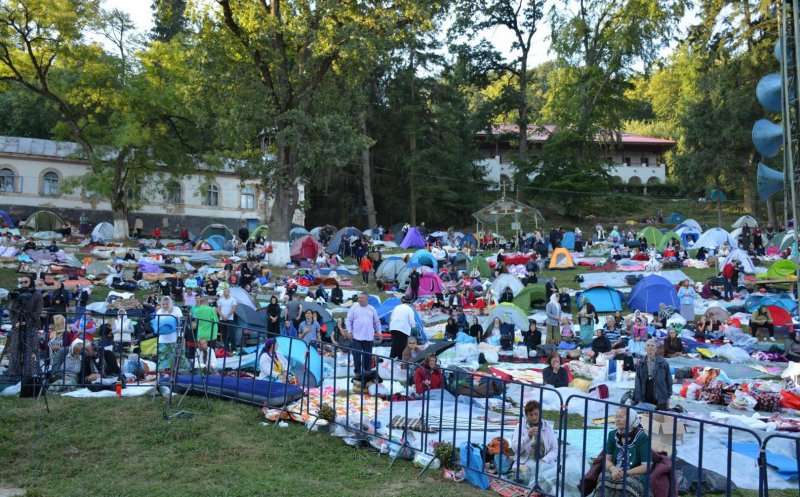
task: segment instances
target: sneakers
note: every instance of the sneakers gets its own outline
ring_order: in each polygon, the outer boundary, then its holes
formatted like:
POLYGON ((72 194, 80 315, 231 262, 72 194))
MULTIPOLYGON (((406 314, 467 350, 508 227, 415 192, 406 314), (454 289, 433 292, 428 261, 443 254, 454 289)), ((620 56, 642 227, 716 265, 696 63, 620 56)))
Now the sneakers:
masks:
POLYGON ((769 340, 773 342, 774 342, 776 341, 774 337, 769 337, 769 340))

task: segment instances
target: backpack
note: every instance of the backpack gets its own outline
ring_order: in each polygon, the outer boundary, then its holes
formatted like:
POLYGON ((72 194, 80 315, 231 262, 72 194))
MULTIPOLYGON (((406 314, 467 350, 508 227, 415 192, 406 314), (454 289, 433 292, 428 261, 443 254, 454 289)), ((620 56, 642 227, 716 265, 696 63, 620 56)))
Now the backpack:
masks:
POLYGON ((474 444, 463 442, 460 447, 460 459, 461 465, 464 470, 466 480, 482 490, 487 490, 489 487, 489 480, 484 469, 484 462, 483 453, 480 447, 474 444))

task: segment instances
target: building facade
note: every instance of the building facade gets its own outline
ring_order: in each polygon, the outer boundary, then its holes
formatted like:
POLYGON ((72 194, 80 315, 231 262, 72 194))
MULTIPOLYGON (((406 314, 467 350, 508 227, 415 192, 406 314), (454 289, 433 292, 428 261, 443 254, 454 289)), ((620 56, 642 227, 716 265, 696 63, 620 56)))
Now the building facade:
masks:
MULTIPOLYGON (((171 178, 155 175, 130 189, 129 196, 138 207, 129 213, 129 222, 132 228, 135 217, 142 217, 147 233, 158 225, 166 236, 177 235, 184 226, 196 234, 210 223, 223 223, 236 231, 243 220, 253 229, 267 219, 272 202, 259 187, 257 181, 243 181, 230 167, 211 172, 200 168, 197 173, 187 175, 181 178, 171 178)), ((93 224, 105 221, 112 222, 111 203, 98 195, 82 189, 66 191, 65 180, 86 174, 89 167, 87 162, 78 158, 78 147, 75 143, 15 137, 0 137, 0 208, 7 211, 14 219, 24 219, 37 210, 50 210, 77 226, 80 215, 85 213, 93 224)), ((304 212, 296 210, 293 222, 300 225, 304 223, 304 212)), ((298 179, 297 185, 301 204, 304 199, 304 183, 298 179)))
MULTIPOLYGON (((607 151, 607 161, 610 165, 608 172, 616 182, 627 184, 662 184, 666 182, 666 167, 663 155, 677 144, 673 141, 631 134, 623 133, 620 138, 620 142, 615 149, 607 151)), ((479 162, 486 172, 485 179, 498 186, 502 184, 511 185, 515 170, 512 162, 517 149, 513 144, 516 139, 518 127, 514 125, 495 125, 490 132, 482 131, 475 135, 483 158, 479 162)), ((547 139, 555 127, 549 125, 542 127, 529 126, 528 137, 529 149, 534 153, 547 139)))

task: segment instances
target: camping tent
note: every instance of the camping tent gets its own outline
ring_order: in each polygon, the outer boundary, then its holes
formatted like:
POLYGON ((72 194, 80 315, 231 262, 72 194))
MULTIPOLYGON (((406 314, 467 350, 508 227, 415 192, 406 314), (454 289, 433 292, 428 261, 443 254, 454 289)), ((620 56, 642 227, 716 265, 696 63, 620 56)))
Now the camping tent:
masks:
POLYGON ((728 263, 737 260, 741 263, 741 266, 746 274, 755 274, 755 266, 748 254, 743 250, 738 248, 731 251, 725 259, 720 261, 719 267, 722 268, 728 263))
POLYGON ((269 238, 268 237, 268 225, 260 225, 252 231, 249 236, 247 240, 255 240, 259 238, 259 236, 265 239, 269 238))
POLYGON ((525 313, 529 313, 534 303, 538 302, 542 303, 546 303, 546 296, 545 285, 540 283, 528 285, 521 291, 517 294, 513 300, 513 303, 522 309, 525 313))
POLYGON ((794 244, 794 235, 790 232, 786 233, 782 232, 775 235, 766 245, 766 247, 774 247, 781 251, 792 248, 794 244))
POLYGON ((647 241, 648 245, 657 245, 663 235, 658 229, 652 226, 650 226, 643 229, 637 234, 637 238, 641 238, 644 237, 647 241))
POLYGON ((303 227, 295 227, 290 230, 289 235, 289 241, 292 242, 302 237, 310 234, 310 232, 303 227))
POLYGON ((418 272, 424 274, 429 272, 433 272, 433 270, 427 266, 423 266, 418 263, 408 263, 401 269, 397 276, 397 280, 398 289, 404 290, 408 287, 409 281, 409 276, 411 273, 413 268, 416 267, 418 272))
MULTIPOLYGON (((379 319, 388 325, 391 318, 391 314, 395 307, 401 304, 401 299, 394 297, 389 299, 388 299, 377 307, 377 311, 379 319)), ((426 339, 423 324, 418 312, 412 307, 416 326, 419 330, 421 338, 426 339)))
POLYGON ((768 279, 784 279, 796 275, 797 265, 794 261, 787 259, 780 259, 773 263, 765 274, 768 279))
POLYGON ((526 330, 529 328, 529 322, 527 316, 524 311, 514 304, 505 302, 498 305, 492 310, 483 322, 483 326, 484 330, 489 330, 495 318, 500 318, 501 322, 513 323, 517 329, 526 330))
POLYGON ((0 216, 5 224, 7 228, 14 228, 14 223, 12 219, 9 214, 5 211, 4 210, 0 210, 0 216))
POLYGON ((505 273, 498 276, 491 284, 492 293, 498 298, 508 286, 515 297, 525 288, 520 279, 511 274, 505 273))
POLYGON ((197 240, 208 240, 212 236, 216 235, 221 237, 225 242, 234 238, 234 234, 226 225, 222 224, 211 224, 202 230, 197 240))
POLYGON ((340 251, 342 239, 346 236, 349 240, 352 237, 365 238, 362 232, 356 228, 352 227, 346 227, 338 230, 331 238, 325 250, 328 254, 336 254, 340 251))
POLYGON ((676 225, 682 223, 686 218, 683 214, 676 212, 672 212, 665 220, 664 218, 664 223, 668 224, 672 224, 676 225))
POLYGON ((305 235, 293 241, 290 250, 290 257, 294 260, 315 260, 318 255, 323 249, 322 245, 312 236, 310 235, 305 235))
POLYGON ((792 318, 790 314, 784 309, 778 306, 766 306, 769 312, 773 322, 776 328, 786 328, 792 326, 792 318))
POLYGON ((113 240, 114 236, 114 226, 107 222, 101 222, 95 226, 91 234, 92 240, 96 242, 103 243, 113 240))
POLYGON ((472 275, 473 268, 477 268, 481 278, 487 278, 491 276, 492 272, 487 260, 480 254, 473 257, 468 263, 468 273, 472 275))
POLYGON ((661 276, 657 275, 649 275, 638 282, 633 288, 627 299, 627 305, 629 309, 652 313, 659 310, 659 304, 663 303, 676 309, 680 309, 680 305, 676 289, 668 280, 661 276))
MULTIPOLYGON (((444 286, 439 276, 435 272, 431 271, 429 272, 425 272, 421 275, 418 295, 421 296, 434 295, 437 293, 444 293, 444 286)), ((411 291, 409 287, 406 294, 411 295, 411 291)))
POLYGON ((725 193, 722 191, 715 188, 709 192, 708 197, 707 196, 708 201, 727 201, 727 197, 725 193))
POLYGON ((473 247, 477 247, 478 243, 475 237, 472 233, 467 233, 463 238, 458 241, 459 245, 460 246, 464 246, 468 245, 473 247))
POLYGON ((798 304, 792 298, 789 294, 785 293, 779 294, 771 294, 767 295, 755 294, 749 296, 745 301, 744 307, 747 312, 752 313, 761 306, 775 306, 783 309, 790 313, 794 313, 797 309, 798 304))
POLYGON ((678 225, 675 229, 676 232, 683 228, 689 228, 691 232, 703 233, 703 231, 701 226, 696 220, 692 219, 686 219, 678 225))
POLYGON ((602 313, 620 311, 622 310, 622 293, 615 289, 604 285, 598 285, 589 288, 577 294, 576 299, 578 308, 582 308, 586 299, 594 306, 596 311, 602 313))
POLYGON ((400 247, 404 249, 415 248, 424 248, 426 245, 424 237, 420 233, 415 227, 411 227, 403 238, 402 242, 400 243, 400 247))
POLYGON ((19 228, 35 231, 60 231, 64 226, 64 222, 59 216, 52 212, 42 210, 31 214, 19 228))
POLYGON ((220 235, 211 235, 204 241, 209 245, 212 250, 223 250, 226 244, 226 240, 220 235))
POLYGON ((570 251, 575 250, 575 236, 574 232, 570 231, 565 233, 564 233, 563 237, 560 243, 560 246, 570 251))
POLYGON ((574 262, 570 253, 565 247, 560 247, 555 249, 551 255, 549 266, 549 269, 567 269, 574 268, 574 262))
POLYGON ((657 244, 657 251, 663 251, 670 240, 676 240, 678 243, 683 244, 683 239, 674 231, 670 231, 664 234, 663 234, 661 238, 657 244))
POLYGON ((389 257, 383 260, 383 261, 376 271, 376 278, 388 281, 393 281, 397 280, 398 275, 406 264, 400 257, 389 257))
POLYGON ((424 249, 420 249, 413 254, 409 260, 410 263, 418 263, 430 267, 435 271, 438 271, 438 263, 435 257, 428 251, 424 249))
POLYGON ((715 250, 722 246, 727 241, 730 247, 736 247, 737 245, 736 241, 731 238, 728 232, 721 228, 711 228, 700 236, 700 238, 694 243, 693 248, 698 249, 702 247, 715 250))
POLYGON ((749 215, 744 215, 739 218, 732 224, 732 228, 740 228, 747 224, 751 229, 757 224, 757 220, 753 216, 749 215))

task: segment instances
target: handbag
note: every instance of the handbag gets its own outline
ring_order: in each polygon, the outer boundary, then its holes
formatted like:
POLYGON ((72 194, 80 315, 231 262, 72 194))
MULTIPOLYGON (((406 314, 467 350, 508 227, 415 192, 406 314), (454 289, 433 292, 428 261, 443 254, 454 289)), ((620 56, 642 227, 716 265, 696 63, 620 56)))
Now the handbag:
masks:
POLYGON ((484 469, 483 457, 481 449, 476 445, 465 442, 460 446, 460 461, 463 468, 466 480, 480 489, 485 490, 489 489, 489 480, 484 469))

